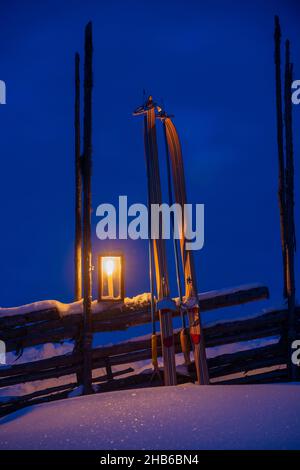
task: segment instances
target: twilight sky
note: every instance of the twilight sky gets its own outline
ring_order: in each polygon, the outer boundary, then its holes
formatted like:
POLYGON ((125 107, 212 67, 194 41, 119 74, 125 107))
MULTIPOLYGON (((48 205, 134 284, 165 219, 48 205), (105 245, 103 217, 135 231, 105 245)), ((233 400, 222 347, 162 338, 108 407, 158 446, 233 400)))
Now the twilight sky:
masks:
MULTIPOLYGON (((277 202, 277 162, 273 46, 273 14, 280 14, 283 38, 290 37, 295 65, 295 79, 300 79, 300 4, 296 1, 195 1, 191 0, 145 1, 14 1, 0 0, 0 79, 6 81, 8 103, 0 108, 1 185, 0 306, 11 306, 52 298, 67 302, 73 299, 74 168, 73 123, 74 88, 73 83, 74 53, 78 50, 83 57, 84 25, 92 19, 94 32, 93 209, 94 255, 109 248, 125 250, 127 264, 126 279, 127 296, 148 290, 147 241, 100 242, 95 236, 97 206, 103 202, 116 203, 118 195, 128 195, 129 203, 146 202, 146 181, 143 148, 142 118, 132 117, 132 111, 142 102, 143 88, 159 101, 163 99, 166 109, 173 114, 182 143, 190 202, 205 204, 205 246, 196 256, 200 291, 256 282, 266 283, 271 289, 271 303, 280 300, 282 289, 278 207, 277 202)), ((296 186, 296 221, 299 235, 300 133, 300 107, 294 106, 296 186)), ((164 149, 159 128, 159 141, 163 165, 164 149)), ((300 271, 299 253, 296 259, 298 287, 300 271)), ((172 294, 176 295, 174 276, 172 294)), ((94 294, 97 294, 95 270, 94 294)))

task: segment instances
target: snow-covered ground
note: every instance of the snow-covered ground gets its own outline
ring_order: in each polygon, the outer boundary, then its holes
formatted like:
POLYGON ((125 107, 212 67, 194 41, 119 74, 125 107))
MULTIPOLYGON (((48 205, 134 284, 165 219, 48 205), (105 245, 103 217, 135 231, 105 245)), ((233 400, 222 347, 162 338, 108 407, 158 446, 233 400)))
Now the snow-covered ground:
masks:
POLYGON ((165 387, 120 391, 68 399, 23 409, 0 420, 0 449, 201 449, 300 449, 300 384, 253 385, 231 386, 198 386, 189 384, 175 387, 165 387))

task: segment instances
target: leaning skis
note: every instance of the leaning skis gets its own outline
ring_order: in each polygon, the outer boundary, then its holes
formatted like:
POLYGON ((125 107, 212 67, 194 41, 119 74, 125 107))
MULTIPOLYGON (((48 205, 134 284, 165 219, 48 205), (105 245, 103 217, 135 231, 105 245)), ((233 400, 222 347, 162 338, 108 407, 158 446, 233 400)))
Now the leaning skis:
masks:
MULTIPOLYGON (((185 219, 181 225, 180 244, 182 261, 185 280, 185 288, 186 306, 190 327, 190 334, 193 346, 195 363, 197 374, 198 384, 209 384, 209 379, 204 341, 199 308, 198 293, 193 256, 192 252, 186 249, 186 243, 184 227, 187 221, 185 219)), ((184 218, 185 214, 183 210, 187 201, 183 162, 180 141, 175 127, 170 118, 162 113, 160 117, 163 123, 167 143, 171 160, 175 198, 175 202, 181 206, 184 218)))
MULTIPOLYGON (((157 309, 159 313, 161 335, 162 351, 164 366, 164 385, 176 385, 176 375, 175 352, 172 319, 172 312, 175 308, 175 304, 170 298, 167 261, 165 242, 160 233, 158 237, 152 240, 158 303, 157 301, 157 309)), ((146 164, 148 183, 148 202, 150 215, 152 204, 162 204, 162 199, 159 166, 155 123, 156 119, 155 106, 150 96, 146 103, 133 114, 138 115, 144 115, 144 137, 146 164)), ((151 218, 150 216, 149 233, 151 233, 151 218)))

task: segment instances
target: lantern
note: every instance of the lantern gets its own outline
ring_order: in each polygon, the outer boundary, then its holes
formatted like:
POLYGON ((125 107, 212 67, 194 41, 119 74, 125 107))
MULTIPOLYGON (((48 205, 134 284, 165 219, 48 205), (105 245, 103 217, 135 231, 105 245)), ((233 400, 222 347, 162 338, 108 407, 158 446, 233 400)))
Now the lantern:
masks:
POLYGON ((101 301, 123 301, 125 293, 124 290, 124 255, 119 253, 108 253, 99 255, 98 260, 99 291, 98 300, 101 301))

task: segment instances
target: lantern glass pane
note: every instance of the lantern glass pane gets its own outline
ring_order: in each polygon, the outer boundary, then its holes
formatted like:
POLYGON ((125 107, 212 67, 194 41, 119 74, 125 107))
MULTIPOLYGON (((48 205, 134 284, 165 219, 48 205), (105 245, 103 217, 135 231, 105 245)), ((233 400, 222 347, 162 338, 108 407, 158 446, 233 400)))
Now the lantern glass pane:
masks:
POLYGON ((121 257, 117 256, 103 256, 101 259, 101 281, 101 296, 102 300, 121 300, 122 296, 121 288, 122 278, 122 266, 121 257))

